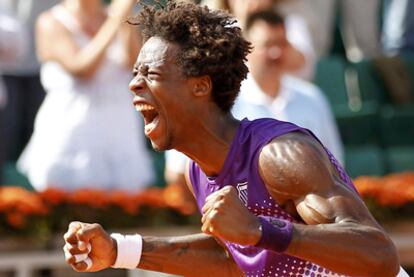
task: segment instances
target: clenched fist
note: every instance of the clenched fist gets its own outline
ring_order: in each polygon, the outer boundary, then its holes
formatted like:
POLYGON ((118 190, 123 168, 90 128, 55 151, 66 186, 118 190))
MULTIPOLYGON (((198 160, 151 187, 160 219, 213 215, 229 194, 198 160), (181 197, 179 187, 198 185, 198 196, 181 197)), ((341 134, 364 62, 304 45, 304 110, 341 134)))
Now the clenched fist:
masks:
POLYGON ((231 186, 226 186, 208 196, 202 210, 202 232, 215 236, 231 242, 243 245, 255 245, 261 239, 260 223, 259 219, 251 213, 247 209, 238 197, 237 190, 231 186))
POLYGON ((71 222, 69 225, 68 230, 64 235, 65 244, 63 248, 64 249, 66 262, 76 271, 81 272, 95 272, 112 266, 115 262, 117 255, 117 244, 103 228, 98 224, 91 224, 79 222, 71 222), (86 260, 88 257, 90 260, 90 266, 89 269, 86 260), (76 255, 80 255, 77 257, 82 257, 81 259, 76 257, 76 255))

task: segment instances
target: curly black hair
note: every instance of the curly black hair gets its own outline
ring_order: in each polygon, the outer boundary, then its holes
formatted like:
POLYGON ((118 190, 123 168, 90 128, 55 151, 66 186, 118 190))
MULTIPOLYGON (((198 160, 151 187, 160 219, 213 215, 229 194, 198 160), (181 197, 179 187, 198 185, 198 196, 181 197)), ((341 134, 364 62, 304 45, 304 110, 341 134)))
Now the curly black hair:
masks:
POLYGON ((213 86, 212 98, 215 103, 225 112, 230 111, 238 94, 241 81, 246 78, 248 69, 245 63, 247 54, 251 51, 251 44, 243 38, 241 30, 236 24, 236 20, 227 13, 222 11, 212 11, 207 8, 190 3, 168 1, 167 5, 142 5, 142 9, 131 23, 140 26, 144 41, 156 36, 180 46, 180 52, 176 58, 184 77, 194 77, 206 75, 210 76, 213 86))

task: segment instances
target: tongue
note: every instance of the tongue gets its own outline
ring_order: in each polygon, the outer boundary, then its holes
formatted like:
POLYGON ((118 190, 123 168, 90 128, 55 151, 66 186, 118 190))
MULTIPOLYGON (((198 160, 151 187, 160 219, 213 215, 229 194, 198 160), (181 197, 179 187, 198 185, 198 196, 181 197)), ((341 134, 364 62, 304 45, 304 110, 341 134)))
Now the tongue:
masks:
POLYGON ((149 134, 156 126, 158 124, 159 118, 157 115, 151 122, 145 124, 145 134, 149 134))

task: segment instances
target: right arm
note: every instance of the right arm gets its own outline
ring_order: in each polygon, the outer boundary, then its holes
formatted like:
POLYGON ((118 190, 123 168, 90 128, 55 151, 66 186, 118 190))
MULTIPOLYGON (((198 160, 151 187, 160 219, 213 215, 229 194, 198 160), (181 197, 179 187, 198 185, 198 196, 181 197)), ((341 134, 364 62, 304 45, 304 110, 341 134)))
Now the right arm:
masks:
MULTIPOLYGON (((203 234, 195 234, 186 236, 174 237, 143 237, 143 246, 141 259, 137 267, 142 269, 186 276, 243 276, 234 262, 225 249, 211 236, 203 234)), ((98 224, 89 224, 77 222, 72 222, 69 226, 68 232, 64 235, 65 241, 65 253, 67 263, 71 265, 74 270, 81 272, 88 271, 93 272, 108 268, 114 264, 117 256, 117 247, 116 243, 104 229, 98 224), (86 252, 80 249, 78 245, 79 241, 91 244, 92 249, 89 255, 93 264, 91 268, 87 270, 84 262, 75 262, 74 255, 86 252)))
POLYGON ((61 24, 48 12, 42 14, 38 19, 36 23, 36 46, 39 59, 42 62, 53 60, 57 62, 67 71, 74 76, 87 79, 93 76, 98 68, 103 58, 108 47, 112 42, 116 35, 121 25, 130 11, 134 2, 133 0, 118 0, 113 2, 111 9, 112 13, 104 22, 97 33, 89 43, 82 48, 78 47, 67 29, 61 24))
MULTIPOLYGON (((244 276, 224 246, 212 236, 201 233, 191 235, 171 237, 164 237, 142 236, 143 242, 141 258, 137 267, 142 269, 185 276, 191 277, 194 276, 201 277, 220 276, 239 277, 244 276)), ((64 235, 65 245, 66 262, 75 270, 81 272, 88 271, 92 272, 101 270, 114 265, 117 255, 117 244, 103 228, 98 224, 90 224, 77 222, 73 222, 69 225, 68 232, 64 235), (92 267, 86 271, 86 264, 82 262, 76 263, 73 255, 86 252, 84 250, 80 250, 78 246, 78 241, 88 242, 92 244, 92 249, 89 255, 93 263, 92 267)), ((186 184, 193 195, 194 194, 188 172, 188 162, 185 171, 186 184)))
POLYGON ((144 237, 143 251, 140 263, 138 267, 143 269, 187 276, 231 276, 243 276, 227 251, 211 236, 203 234, 194 234, 185 236, 164 238, 148 237, 144 237))

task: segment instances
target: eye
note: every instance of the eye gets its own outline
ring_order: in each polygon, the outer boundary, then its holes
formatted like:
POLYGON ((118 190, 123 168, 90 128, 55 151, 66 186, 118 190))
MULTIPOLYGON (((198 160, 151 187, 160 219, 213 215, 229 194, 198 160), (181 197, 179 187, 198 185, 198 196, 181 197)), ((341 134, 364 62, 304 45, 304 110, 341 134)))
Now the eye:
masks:
POLYGON ((147 74, 147 78, 150 80, 155 80, 159 78, 160 76, 159 72, 153 71, 148 71, 147 74))

